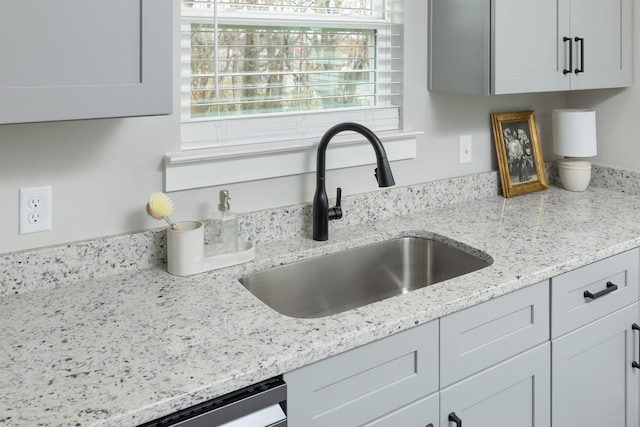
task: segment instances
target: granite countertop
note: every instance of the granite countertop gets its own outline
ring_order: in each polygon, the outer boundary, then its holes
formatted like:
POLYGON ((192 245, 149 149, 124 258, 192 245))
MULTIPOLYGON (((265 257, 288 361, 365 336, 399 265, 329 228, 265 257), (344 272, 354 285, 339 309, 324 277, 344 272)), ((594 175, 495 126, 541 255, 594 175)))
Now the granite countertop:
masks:
POLYGON ((328 242, 315 242, 307 237, 256 245, 256 259, 248 264, 183 278, 170 275, 161 269, 149 269, 88 281, 70 290, 62 286, 0 298, 0 426, 133 426, 158 417, 420 324, 640 245, 640 198, 597 188, 578 194, 551 187, 547 191, 506 199, 498 196, 332 231, 328 242), (408 235, 453 239, 491 256, 494 264, 479 271, 351 311, 319 319, 294 319, 278 314, 256 299, 236 281, 242 274, 371 242, 408 235))

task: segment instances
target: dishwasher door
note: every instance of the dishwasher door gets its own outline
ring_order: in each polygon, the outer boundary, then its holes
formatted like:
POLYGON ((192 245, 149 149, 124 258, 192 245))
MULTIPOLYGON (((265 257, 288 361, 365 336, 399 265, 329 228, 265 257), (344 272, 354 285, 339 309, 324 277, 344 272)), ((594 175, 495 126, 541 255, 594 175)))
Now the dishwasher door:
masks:
POLYGON ((200 404, 150 422, 141 425, 138 427, 228 427, 242 426, 247 427, 287 427, 286 410, 286 384, 280 376, 241 389, 200 404))

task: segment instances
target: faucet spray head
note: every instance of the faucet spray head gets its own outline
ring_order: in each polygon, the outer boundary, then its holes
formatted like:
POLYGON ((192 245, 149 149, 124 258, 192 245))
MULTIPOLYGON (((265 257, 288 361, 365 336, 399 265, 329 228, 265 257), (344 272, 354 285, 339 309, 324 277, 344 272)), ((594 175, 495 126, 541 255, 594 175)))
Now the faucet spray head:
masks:
POLYGON ((378 182, 379 187, 389 187, 395 185, 395 183, 388 160, 385 158, 379 162, 374 174, 378 182))

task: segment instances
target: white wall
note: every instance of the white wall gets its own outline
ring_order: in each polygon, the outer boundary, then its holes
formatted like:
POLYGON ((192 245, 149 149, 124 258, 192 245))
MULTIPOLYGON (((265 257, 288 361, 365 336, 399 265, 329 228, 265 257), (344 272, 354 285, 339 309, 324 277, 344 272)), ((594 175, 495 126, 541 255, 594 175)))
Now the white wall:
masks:
MULTIPOLYGON (((179 118, 174 116, 13 125, 0 125, 0 253, 81 240, 157 227, 163 225, 146 217, 144 207, 150 193, 163 190, 162 155, 179 150, 179 118), (18 234, 18 189, 49 184, 53 187, 53 230, 24 236, 18 234)), ((405 51, 405 75, 403 120, 406 128, 425 132, 419 139, 418 158, 392 164, 398 186, 498 169, 491 134, 489 113, 535 109, 544 156, 550 158, 550 110, 566 106, 566 94, 558 93, 492 97, 454 95, 427 92, 427 10, 425 0, 406 0, 405 51), (466 165, 458 165, 458 137, 465 134, 473 135, 473 163, 466 165)), ((314 175, 308 174, 225 186, 232 192, 234 211, 243 212, 311 201, 313 195, 314 175)), ((205 218, 217 202, 218 187, 171 193, 176 206, 174 220, 205 218)), ((632 112, 625 113, 623 122, 615 118, 621 104, 628 103, 636 109, 640 101, 631 102, 631 91, 622 91, 609 101, 613 106, 603 105, 598 121, 616 119, 615 131, 600 124, 600 131, 619 138, 611 150, 628 151, 636 145, 623 136, 635 122, 632 112)), ((376 186, 370 166, 332 171, 327 174, 327 190, 341 185, 345 195, 375 190, 376 186)), ((629 161, 622 153, 619 158, 608 155, 607 161, 625 167, 629 161)))

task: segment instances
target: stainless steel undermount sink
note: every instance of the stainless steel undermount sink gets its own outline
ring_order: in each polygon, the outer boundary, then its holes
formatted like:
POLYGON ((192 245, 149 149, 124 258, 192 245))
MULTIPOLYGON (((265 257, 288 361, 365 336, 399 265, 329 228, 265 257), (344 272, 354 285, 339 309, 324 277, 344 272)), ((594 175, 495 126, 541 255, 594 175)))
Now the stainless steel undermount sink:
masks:
POLYGON ((296 318, 317 318, 339 313, 421 288, 487 267, 493 262, 488 255, 482 258, 457 247, 431 239, 418 237, 403 237, 351 249, 285 265, 250 274, 240 279, 241 284, 263 302, 281 314, 296 318))

